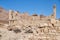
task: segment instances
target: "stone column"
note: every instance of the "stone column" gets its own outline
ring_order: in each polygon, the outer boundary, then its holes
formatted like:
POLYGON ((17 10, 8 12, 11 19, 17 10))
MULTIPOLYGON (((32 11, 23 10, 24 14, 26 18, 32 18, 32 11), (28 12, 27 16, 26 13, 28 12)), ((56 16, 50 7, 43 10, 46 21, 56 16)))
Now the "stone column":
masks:
POLYGON ((53 12, 55 20, 56 18, 56 5, 53 6, 53 12))
POLYGON ((13 11, 11 10, 9 10, 9 26, 12 26, 14 21, 13 16, 13 11))
POLYGON ((11 14, 12 16, 12 10, 9 10, 9 25, 11 25, 10 21, 11 22, 10 20, 12 19, 12 18, 11 14))

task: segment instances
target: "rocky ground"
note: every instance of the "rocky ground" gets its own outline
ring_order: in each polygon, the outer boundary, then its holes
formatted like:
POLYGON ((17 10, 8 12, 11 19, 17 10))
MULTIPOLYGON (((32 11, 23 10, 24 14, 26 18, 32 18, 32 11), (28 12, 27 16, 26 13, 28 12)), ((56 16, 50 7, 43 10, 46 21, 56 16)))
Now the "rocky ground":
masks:
MULTIPOLYGON (((57 33, 57 31, 55 29, 53 33, 49 32, 49 34, 47 29, 44 29, 44 33, 43 31, 43 27, 33 27, 27 26, 29 27, 24 27, 20 29, 16 28, 12 30, 13 29, 0 28, 0 40, 59 40, 60 36, 57 36, 55 35, 58 34, 60 35, 60 33, 57 33)), ((51 32, 51 29, 50 30, 51 32)))

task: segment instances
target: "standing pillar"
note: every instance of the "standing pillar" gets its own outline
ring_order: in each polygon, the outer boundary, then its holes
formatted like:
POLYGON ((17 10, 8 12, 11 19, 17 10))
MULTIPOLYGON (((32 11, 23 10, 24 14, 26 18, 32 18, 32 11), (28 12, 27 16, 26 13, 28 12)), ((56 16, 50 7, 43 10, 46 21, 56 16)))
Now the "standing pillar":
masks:
POLYGON ((56 18, 56 5, 53 6, 53 12, 55 20, 56 18))
POLYGON ((9 10, 9 26, 13 26, 14 19, 13 18, 13 11, 11 10, 9 10))

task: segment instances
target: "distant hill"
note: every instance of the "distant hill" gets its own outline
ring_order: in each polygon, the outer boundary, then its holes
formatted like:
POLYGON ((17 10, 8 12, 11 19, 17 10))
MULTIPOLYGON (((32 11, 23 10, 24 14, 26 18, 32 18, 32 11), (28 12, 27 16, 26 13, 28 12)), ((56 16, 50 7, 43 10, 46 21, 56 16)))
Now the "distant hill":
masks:
POLYGON ((0 7, 0 22, 4 22, 2 21, 7 22, 8 22, 8 16, 9 18, 8 14, 8 10, 7 12, 4 8, 0 7))

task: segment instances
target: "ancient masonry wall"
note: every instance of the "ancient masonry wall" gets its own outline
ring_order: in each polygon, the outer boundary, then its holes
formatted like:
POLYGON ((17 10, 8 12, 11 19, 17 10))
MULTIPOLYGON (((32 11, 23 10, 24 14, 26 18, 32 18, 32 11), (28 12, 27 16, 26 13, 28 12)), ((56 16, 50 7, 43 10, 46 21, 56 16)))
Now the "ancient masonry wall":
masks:
MULTIPOLYGON (((34 16, 29 16, 25 14, 20 14, 18 12, 14 12, 12 10, 9 11, 9 25, 10 25, 10 27, 17 27, 19 29, 23 30, 23 33, 29 33, 29 29, 31 31, 32 29, 33 33, 31 35, 34 35, 32 36, 31 40, 59 40, 60 37, 60 21, 59 20, 58 21, 56 20, 56 5, 53 6, 53 14, 49 16, 44 17, 44 16, 42 18, 39 16, 34 15, 34 16), (20 16, 17 15, 19 14, 20 16), (18 16, 18 18, 16 16, 18 16), (28 32, 25 31, 28 31, 28 32), (27 19, 29 19, 27 20, 27 19), (20 24, 18 25, 18 24, 20 24), (16 23, 17 23, 17 24, 16 23), (25 28, 25 29, 24 28, 25 28), (23 29, 24 29, 24 30, 23 29)), ((22 33, 22 32, 21 32, 22 33)), ((28 35, 29 35, 29 34, 28 35)))

